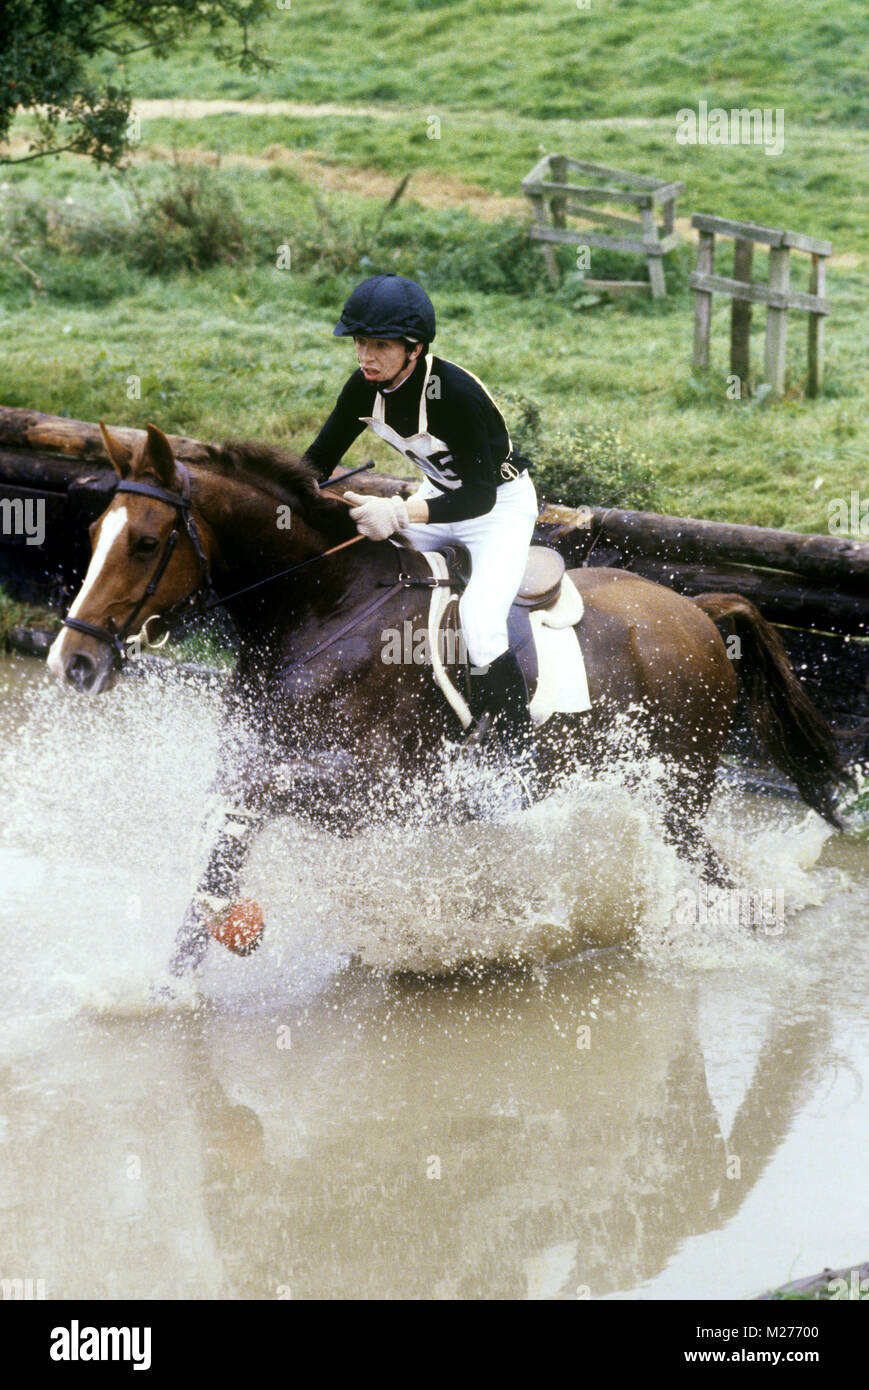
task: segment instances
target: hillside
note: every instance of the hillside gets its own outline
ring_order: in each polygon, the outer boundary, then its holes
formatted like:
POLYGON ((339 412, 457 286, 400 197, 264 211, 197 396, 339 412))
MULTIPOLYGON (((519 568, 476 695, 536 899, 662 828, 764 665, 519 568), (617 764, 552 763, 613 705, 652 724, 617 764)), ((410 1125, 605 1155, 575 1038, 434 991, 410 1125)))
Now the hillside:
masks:
MULTIPOLYGON (((658 506, 676 512, 824 531, 830 500, 862 485, 869 446, 866 227, 869 222, 869 99, 861 71, 869 33, 869 9, 862 3, 756 4, 592 2, 588 12, 564 3, 332 4, 314 10, 297 0, 262 24, 259 42, 275 63, 270 72, 244 75, 221 66, 203 43, 187 44, 163 62, 140 54, 127 70, 142 113, 141 140, 128 172, 110 176, 69 157, 2 171, 0 236, 19 259, 0 258, 0 313, 5 342, 0 399, 49 411, 164 427, 204 437, 247 434, 303 447, 330 407, 351 362, 330 331, 346 292, 362 276, 387 267, 422 279, 437 301, 440 351, 472 367, 497 393, 535 401, 554 450, 584 427, 615 429, 627 453, 651 460, 658 506), (825 391, 819 401, 804 400, 805 317, 791 314, 787 397, 777 404, 727 400, 727 303, 716 299, 710 374, 691 374, 690 213, 694 210, 789 227, 833 240, 825 391), (655 306, 637 298, 609 302, 586 295, 565 250, 563 285, 553 290, 525 233, 528 215, 518 185, 543 147, 685 182, 678 225, 689 240, 666 264, 671 297, 655 306), (784 109, 784 148, 774 157, 757 145, 680 145, 675 138, 675 112, 700 101, 784 109), (200 170, 190 230, 166 220, 166 200, 177 209, 187 166, 200 170), (411 181, 396 209, 384 211, 391 190, 408 173, 411 181), (280 243, 293 249, 292 274, 274 269, 280 243), (206 253, 188 256, 191 236, 203 234, 206 253)), ((644 271, 595 251, 592 275, 644 271)), ((754 319, 754 364, 762 364, 764 325, 760 310, 754 319)), ((806 287, 807 258, 794 256, 793 286, 806 287)), ((729 274, 730 247, 722 245, 716 268, 729 274)), ((759 250, 754 276, 766 278, 766 256, 759 250)))

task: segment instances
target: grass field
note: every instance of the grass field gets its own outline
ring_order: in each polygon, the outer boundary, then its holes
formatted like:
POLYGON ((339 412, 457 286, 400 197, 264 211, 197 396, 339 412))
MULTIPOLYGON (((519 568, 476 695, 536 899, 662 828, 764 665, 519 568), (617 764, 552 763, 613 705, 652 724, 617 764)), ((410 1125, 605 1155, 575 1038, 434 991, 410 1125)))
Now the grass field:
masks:
MULTIPOLYGON (((440 326, 436 348, 481 376, 494 392, 537 403, 550 453, 586 427, 612 427, 627 455, 649 459, 654 501, 663 510, 825 532, 830 501, 862 486, 866 475, 869 336, 865 316, 869 100, 859 51, 869 37, 869 12, 862 3, 749 4, 592 2, 588 12, 566 3, 427 4, 401 1, 276 11, 263 26, 261 44, 276 64, 269 73, 242 75, 222 67, 201 43, 185 45, 164 62, 140 54, 127 72, 144 114, 135 160, 124 175, 103 173, 71 158, 0 169, 0 325, 4 337, 0 401, 88 418, 162 427, 204 437, 249 436, 304 448, 323 419, 352 364, 350 350, 330 333, 348 289, 365 275, 389 268, 422 279, 436 300, 440 326), (518 184, 543 147, 686 182, 680 217, 697 210, 793 228, 833 240, 825 391, 817 402, 804 399, 806 317, 791 314, 786 398, 776 403, 727 399, 728 305, 716 298, 712 370, 699 378, 691 372, 690 244, 668 259, 669 300, 595 300, 563 252, 564 284, 553 291, 528 236, 518 184), (783 108, 785 143, 777 157, 756 146, 680 146, 674 138, 676 110, 712 104, 783 108), (172 168, 172 151, 207 172, 197 195, 202 269, 184 268, 192 234, 154 216, 155 203, 188 175, 172 168), (388 193, 406 173, 412 182, 397 208, 384 212, 388 193), (275 268, 280 245, 291 249, 291 270, 275 268), (226 100, 247 102, 242 110, 220 110, 226 100), (156 101, 199 102, 175 110, 156 101), (440 139, 427 138, 437 115, 440 139)), ((623 272, 625 259, 593 251, 591 276, 623 272)), ((754 364, 763 361, 763 314, 757 311, 753 339, 754 364)), ((807 259, 794 255, 793 285, 805 288, 807 259)), ((385 450, 356 448, 396 472, 385 450)), ((765 279, 765 256, 759 254, 754 276, 765 279)), ((716 268, 729 273, 726 245, 716 268)))

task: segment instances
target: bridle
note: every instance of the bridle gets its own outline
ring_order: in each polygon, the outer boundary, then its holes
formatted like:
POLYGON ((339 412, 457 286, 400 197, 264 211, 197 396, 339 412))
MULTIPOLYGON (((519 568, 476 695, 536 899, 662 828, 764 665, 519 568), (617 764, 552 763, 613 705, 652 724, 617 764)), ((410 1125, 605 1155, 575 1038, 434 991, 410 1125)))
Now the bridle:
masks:
MULTIPOLYGON (((173 492, 148 483, 119 479, 113 491, 113 496, 119 493, 142 495, 175 507, 175 520, 154 572, 141 597, 121 627, 117 629, 110 615, 104 628, 77 618, 65 617, 62 622, 65 626, 108 644, 113 650, 113 660, 121 664, 128 658, 125 644, 135 640, 129 636, 140 613, 157 588, 181 536, 186 534, 193 546, 197 557, 199 571, 196 582, 188 594, 159 616, 168 629, 179 617, 199 611, 208 585, 208 564, 192 512, 190 478, 186 468, 176 460, 176 470, 181 482, 181 492, 173 492)), ((145 632, 149 618, 140 631, 145 632)))
MULTIPOLYGON (((206 613, 219 606, 358 543, 364 537, 357 535, 224 597, 215 596, 206 602, 206 594, 211 591, 208 564, 192 512, 190 482, 188 470, 177 459, 174 466, 181 481, 181 492, 177 493, 142 482, 119 480, 113 490, 113 496, 123 492, 146 496, 173 506, 176 510, 175 521, 155 570, 140 599, 122 626, 117 630, 110 616, 105 628, 76 618, 64 617, 63 625, 107 644, 113 649, 113 662, 122 665, 128 658, 127 646, 146 633, 149 617, 138 634, 131 638, 129 634, 146 602, 155 592, 164 573, 180 536, 186 533, 196 552, 199 570, 196 582, 188 594, 159 616, 168 631, 180 617, 206 613)), ((356 626, 402 588, 431 585, 430 579, 421 581, 402 572, 387 594, 381 595, 328 639, 303 658, 303 663, 311 660, 356 626)), ((374 467, 370 461, 333 480, 341 483, 358 473, 374 467)), ((340 495, 321 488, 322 494, 345 503, 340 495)), ((279 675, 286 674, 295 663, 280 670, 279 675)))

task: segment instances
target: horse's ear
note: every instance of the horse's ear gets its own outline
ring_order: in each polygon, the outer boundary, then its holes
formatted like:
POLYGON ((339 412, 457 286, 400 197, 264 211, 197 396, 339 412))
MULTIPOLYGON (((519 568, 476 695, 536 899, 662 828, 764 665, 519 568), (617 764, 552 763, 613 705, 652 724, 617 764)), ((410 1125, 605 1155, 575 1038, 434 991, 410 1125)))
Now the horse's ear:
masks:
POLYGON ((150 462, 160 481, 167 488, 171 488, 175 477, 175 458, 170 444, 165 434, 158 428, 151 424, 147 424, 147 437, 143 459, 143 463, 150 462))
POLYGON ((133 450, 112 435, 101 420, 99 426, 105 450, 111 463, 122 479, 129 475, 133 454, 133 450))

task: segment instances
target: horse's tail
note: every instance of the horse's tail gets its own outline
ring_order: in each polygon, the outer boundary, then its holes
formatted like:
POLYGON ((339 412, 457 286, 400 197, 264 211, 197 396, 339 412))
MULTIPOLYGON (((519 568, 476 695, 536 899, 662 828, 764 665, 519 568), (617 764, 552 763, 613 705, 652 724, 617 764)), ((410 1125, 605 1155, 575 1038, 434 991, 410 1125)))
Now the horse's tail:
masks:
POLYGON ((740 659, 735 663, 748 710, 762 742, 778 768, 793 781, 805 802, 838 829, 842 825, 835 808, 838 788, 847 781, 835 733, 816 708, 795 675, 779 635, 750 601, 737 594, 718 593, 694 597, 694 601, 715 623, 732 618, 740 645, 740 659))

